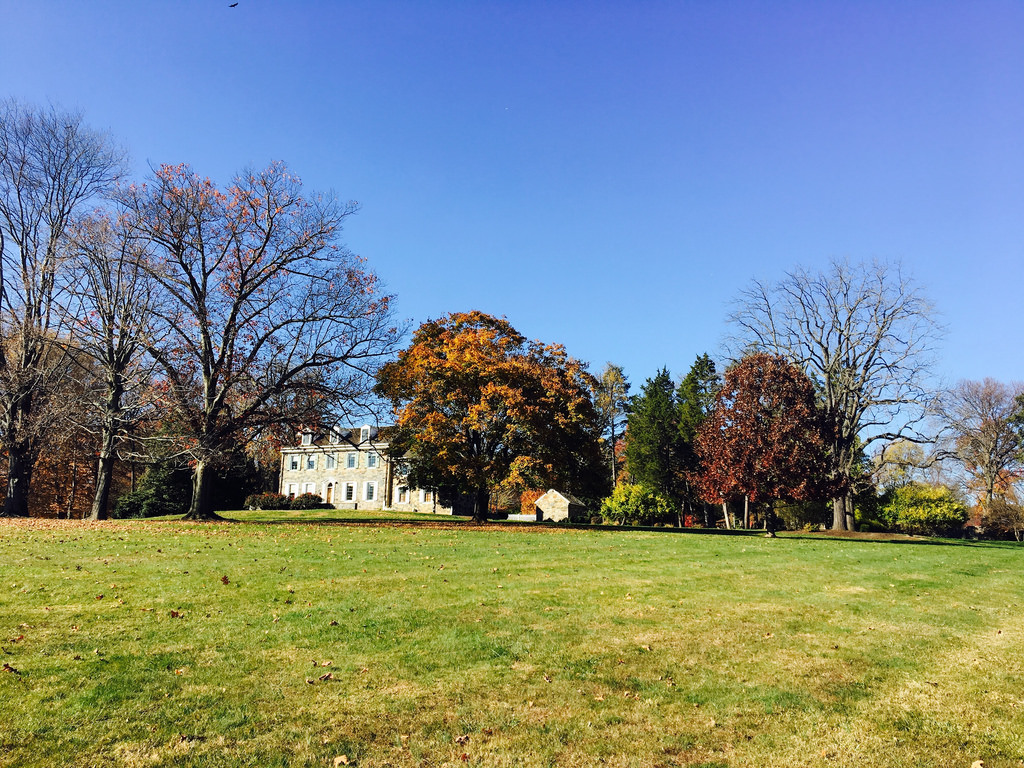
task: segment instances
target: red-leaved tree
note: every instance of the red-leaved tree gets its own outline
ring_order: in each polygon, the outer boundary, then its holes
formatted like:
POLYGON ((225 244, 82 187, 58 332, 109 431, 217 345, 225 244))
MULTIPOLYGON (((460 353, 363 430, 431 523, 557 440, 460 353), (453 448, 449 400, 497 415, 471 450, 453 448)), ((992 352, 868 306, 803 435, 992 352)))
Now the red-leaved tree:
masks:
POLYGON ((765 507, 770 533, 774 534, 774 514, 770 502, 775 500, 798 501, 814 498, 823 492, 826 473, 823 421, 816 404, 813 384, 804 373, 781 357, 764 353, 755 353, 746 357, 727 371, 713 411, 698 431, 696 448, 704 470, 693 479, 706 502, 717 502, 747 496, 752 504, 767 503, 765 507))

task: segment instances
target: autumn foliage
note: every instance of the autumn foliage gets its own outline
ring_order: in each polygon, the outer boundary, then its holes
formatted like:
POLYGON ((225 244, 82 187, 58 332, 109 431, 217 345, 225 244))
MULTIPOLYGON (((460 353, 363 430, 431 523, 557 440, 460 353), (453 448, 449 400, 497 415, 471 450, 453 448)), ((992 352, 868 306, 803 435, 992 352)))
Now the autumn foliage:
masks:
POLYGON ((747 496, 752 503, 780 500, 799 501, 817 497, 826 490, 822 479, 825 475, 825 444, 821 417, 816 405, 813 385, 804 373, 779 356, 756 353, 746 357, 727 371, 712 413, 699 430, 696 443, 703 471, 694 479, 705 501, 716 502, 747 496))
POLYGON ((411 345, 381 369, 376 390, 395 405, 396 429, 391 445, 396 454, 406 458, 412 484, 422 487, 432 487, 474 496, 474 516, 484 519, 491 493, 508 488, 560 487, 583 496, 596 495, 600 483, 599 422, 591 397, 593 381, 582 364, 568 356, 561 346, 528 341, 506 321, 478 312, 452 314, 423 324, 415 333, 411 345))

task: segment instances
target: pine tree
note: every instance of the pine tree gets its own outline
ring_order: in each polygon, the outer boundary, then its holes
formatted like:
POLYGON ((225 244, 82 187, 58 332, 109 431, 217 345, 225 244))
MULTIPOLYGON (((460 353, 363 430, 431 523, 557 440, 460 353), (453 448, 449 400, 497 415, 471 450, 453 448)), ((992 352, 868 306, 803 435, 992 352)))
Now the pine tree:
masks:
POLYGON ((678 503, 682 500, 682 489, 679 460, 681 444, 675 390, 668 369, 661 369, 655 377, 646 381, 640 394, 632 398, 628 426, 626 453, 627 467, 635 482, 643 484, 678 503))
POLYGON ((717 394, 721 384, 715 364, 707 353, 697 357, 689 372, 676 390, 676 405, 678 413, 679 441, 679 464, 682 477, 681 481, 684 504, 691 514, 699 506, 704 509, 705 525, 710 525, 706 506, 701 500, 692 479, 701 472, 700 461, 694 446, 698 430, 713 410, 717 394))

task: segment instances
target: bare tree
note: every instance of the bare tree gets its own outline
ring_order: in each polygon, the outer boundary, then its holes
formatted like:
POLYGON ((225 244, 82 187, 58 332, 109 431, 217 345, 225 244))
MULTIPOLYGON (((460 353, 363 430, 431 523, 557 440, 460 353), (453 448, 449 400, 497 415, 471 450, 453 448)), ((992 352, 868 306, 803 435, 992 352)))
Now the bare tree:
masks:
POLYGON ((1018 383, 1007 384, 988 378, 982 381, 961 381, 939 400, 938 415, 949 436, 949 453, 974 482, 975 489, 981 491, 983 507, 986 513, 991 509, 993 497, 998 493, 1000 483, 1005 483, 1022 467, 1024 443, 1024 426, 1020 422, 1024 392, 1024 384, 1018 383))
POLYGON ((78 211, 89 201, 107 192, 123 170, 123 158, 106 136, 84 126, 81 115, 52 108, 38 109, 7 101, 0 103, 0 445, 8 455, 8 474, 3 516, 27 516, 32 470, 42 438, 54 427, 61 383, 73 369, 66 360, 68 331, 64 304, 67 266, 65 249, 67 229, 78 211))
POLYGON ((70 291, 77 320, 72 327, 75 349, 88 359, 95 385, 88 399, 99 443, 94 496, 89 519, 106 519, 118 442, 137 422, 146 403, 152 371, 152 361, 144 353, 145 343, 154 344, 150 316, 157 296, 156 285, 148 277, 146 266, 149 259, 145 241, 136 237, 124 219, 98 213, 81 219, 72 229, 70 249, 74 258, 74 284, 70 291))
POLYGON ((391 297, 382 293, 377 280, 360 259, 336 243, 342 222, 356 210, 354 204, 340 205, 330 196, 302 197, 301 183, 279 163, 261 171, 244 173, 223 191, 185 166, 159 168, 147 186, 126 189, 123 204, 156 254, 148 269, 163 297, 153 306, 153 326, 160 342, 146 344, 159 369, 169 421, 181 437, 178 450, 188 456, 193 466, 193 496, 188 518, 213 519, 209 493, 211 469, 238 442, 273 425, 310 426, 327 410, 345 407, 370 393, 377 366, 393 349, 402 331, 392 322, 391 297))
POLYGON ((897 266, 882 263, 858 264, 835 260, 827 271, 813 272, 799 267, 774 284, 757 281, 741 293, 730 319, 739 332, 731 341, 737 354, 750 346, 780 354, 803 368, 818 386, 825 413, 832 426, 830 469, 833 486, 833 529, 842 530, 853 528, 852 496, 857 452, 880 440, 928 441, 923 429, 926 407, 931 399, 928 382, 935 344, 941 335, 932 308, 913 281, 897 266))

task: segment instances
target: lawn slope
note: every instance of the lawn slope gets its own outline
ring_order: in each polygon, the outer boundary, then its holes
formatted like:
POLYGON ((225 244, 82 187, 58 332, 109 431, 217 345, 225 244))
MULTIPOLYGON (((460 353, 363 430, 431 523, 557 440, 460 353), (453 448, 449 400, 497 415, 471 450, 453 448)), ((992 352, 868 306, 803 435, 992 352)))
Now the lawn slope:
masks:
POLYGON ((348 765, 627 766, 954 766, 984 758, 987 768, 1019 765, 1024 755, 1024 580, 1024 548, 1001 543, 895 543, 532 528, 504 529, 128 522, 99 524, 0 521, 0 718, 0 766, 258 766, 348 765))

